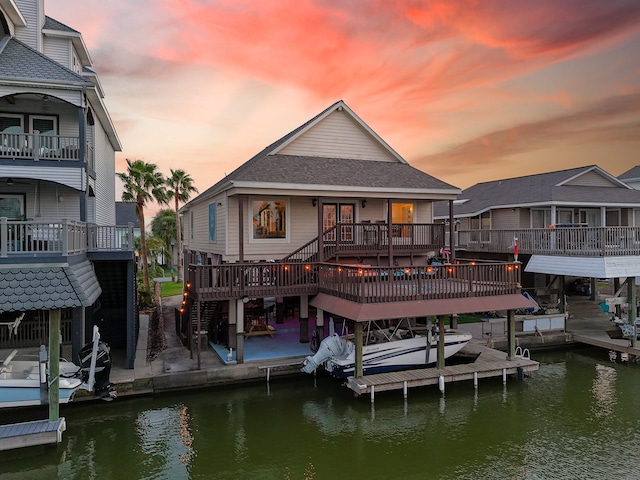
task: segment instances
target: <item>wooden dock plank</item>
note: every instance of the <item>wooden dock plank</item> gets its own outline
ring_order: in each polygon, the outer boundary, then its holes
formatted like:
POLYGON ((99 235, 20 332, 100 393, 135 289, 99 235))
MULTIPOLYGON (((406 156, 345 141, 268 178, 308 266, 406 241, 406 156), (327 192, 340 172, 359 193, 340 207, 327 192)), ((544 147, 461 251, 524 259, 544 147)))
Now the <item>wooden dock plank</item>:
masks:
POLYGON ((524 372, 537 371, 540 363, 523 357, 518 357, 509 361, 506 353, 475 343, 471 343, 465 346, 467 354, 479 354, 475 362, 464 364, 450 365, 440 369, 435 367, 371 375, 356 378, 350 376, 346 385, 358 395, 370 393, 372 387, 378 392, 403 389, 406 381, 408 387, 428 386, 438 384, 440 376, 444 377, 446 383, 461 381, 472 380, 475 374, 479 378, 485 378, 501 376, 505 370, 508 375, 513 375, 521 368, 524 372))

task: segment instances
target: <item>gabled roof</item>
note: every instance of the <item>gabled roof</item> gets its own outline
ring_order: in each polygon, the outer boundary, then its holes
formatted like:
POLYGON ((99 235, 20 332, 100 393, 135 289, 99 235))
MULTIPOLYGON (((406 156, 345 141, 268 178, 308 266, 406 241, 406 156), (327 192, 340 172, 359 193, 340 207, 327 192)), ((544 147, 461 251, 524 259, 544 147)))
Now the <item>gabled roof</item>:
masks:
MULTIPOLYGON (((597 166, 589 166, 487 182, 479 183, 463 191, 458 200, 454 202, 454 217, 475 216, 491 209, 539 206, 562 205, 609 206, 640 206, 640 192, 633 189, 597 166), (592 186, 579 184, 580 178, 593 173, 601 177, 609 186, 592 186)), ((435 207, 435 218, 448 218, 448 202, 436 202, 435 207)))
POLYGON ((91 82, 18 40, 14 38, 5 38, 6 42, 0 42, 0 80, 11 80, 28 83, 33 82, 46 83, 54 85, 77 86, 79 89, 84 86, 94 86, 91 82))
POLYGON ((79 57, 84 65, 91 65, 92 62, 87 48, 80 33, 72 28, 50 17, 46 16, 43 28, 43 33, 48 36, 70 38, 79 57))
POLYGON ((619 179, 625 181, 636 180, 640 180, 640 166, 636 166, 618 176, 619 179))
POLYGON ((411 166, 340 100, 311 119, 267 147, 190 202, 186 206, 203 201, 221 192, 234 188, 251 188, 329 191, 356 192, 366 192, 456 195, 460 190, 411 166), (335 111, 342 111, 361 127, 366 135, 389 155, 393 161, 374 161, 365 159, 331 158, 319 156, 287 155, 278 153, 335 111))

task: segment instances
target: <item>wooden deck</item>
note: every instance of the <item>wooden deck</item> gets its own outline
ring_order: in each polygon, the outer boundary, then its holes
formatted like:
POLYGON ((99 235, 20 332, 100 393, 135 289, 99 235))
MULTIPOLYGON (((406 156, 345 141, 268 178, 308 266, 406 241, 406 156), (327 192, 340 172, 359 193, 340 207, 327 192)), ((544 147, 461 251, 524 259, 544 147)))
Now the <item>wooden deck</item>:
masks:
POLYGON ((405 398, 408 388, 432 385, 438 385, 442 375, 445 383, 462 381, 516 374, 520 368, 522 372, 538 371, 539 363, 524 357, 519 357, 509 360, 506 353, 484 346, 477 340, 472 340, 461 352, 470 355, 480 354, 473 363, 446 366, 442 370, 434 367, 429 368, 363 376, 356 378, 350 376, 346 385, 358 395, 369 394, 373 403, 375 392, 394 390, 403 390, 405 398))
POLYGON ((66 429, 65 417, 61 417, 57 421, 41 420, 4 425, 0 426, 0 451, 32 446, 61 443, 62 439, 62 434, 66 429))
POLYGON ((573 334, 573 340, 577 342, 599 347, 605 348, 612 351, 629 354, 629 356, 640 357, 640 348, 636 347, 635 348, 630 345, 630 341, 626 339, 606 339, 594 336, 573 334))

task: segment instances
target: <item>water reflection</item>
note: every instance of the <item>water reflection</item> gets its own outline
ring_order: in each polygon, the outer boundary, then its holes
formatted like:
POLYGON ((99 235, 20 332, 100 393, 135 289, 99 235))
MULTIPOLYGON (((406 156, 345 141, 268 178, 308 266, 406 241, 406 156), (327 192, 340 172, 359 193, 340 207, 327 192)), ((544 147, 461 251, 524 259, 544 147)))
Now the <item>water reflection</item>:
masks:
POLYGON ((617 374, 615 368, 598 364, 595 367, 596 373, 591 390, 593 394, 594 400, 592 407, 592 412, 593 416, 599 419, 603 419, 613 414, 617 402, 615 394, 615 382, 617 374))
POLYGON ((2 452, 0 480, 22 478, 107 479, 334 479, 338 478, 469 479, 498 479, 637 478, 625 452, 634 452, 640 442, 640 418, 637 414, 637 400, 640 396, 640 365, 606 365, 606 351, 601 358, 588 352, 574 351, 539 356, 541 370, 523 381, 482 380, 476 390, 470 382, 447 386, 446 399, 436 388, 410 389, 407 400, 398 392, 380 393, 372 406, 368 397, 354 398, 348 390, 323 376, 272 380, 268 391, 263 383, 131 400, 122 399, 108 404, 74 405, 62 410, 69 425, 62 444, 55 449, 2 452))

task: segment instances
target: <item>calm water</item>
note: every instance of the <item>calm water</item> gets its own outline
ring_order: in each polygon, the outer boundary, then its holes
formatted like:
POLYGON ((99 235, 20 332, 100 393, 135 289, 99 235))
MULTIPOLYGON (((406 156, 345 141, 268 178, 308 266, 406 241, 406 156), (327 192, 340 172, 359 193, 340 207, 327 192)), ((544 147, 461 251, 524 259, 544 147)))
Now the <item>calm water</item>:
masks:
MULTIPOLYGON (((379 393, 373 408, 367 398, 356 398, 330 378, 273 379, 269 388, 263 383, 166 396, 92 404, 78 404, 61 409, 69 424, 62 445, 0 453, 0 480, 12 478, 117 479, 322 479, 364 478, 381 479, 640 479, 638 452, 640 445, 640 365, 610 364, 604 350, 576 350, 533 356, 543 362, 539 371, 522 382, 510 378, 505 388, 500 379, 482 380, 476 393, 470 382, 455 386, 449 384, 444 399, 434 387, 411 390, 405 403, 400 392, 379 393)), ((0 420, 8 423, 6 414, 0 420)))

